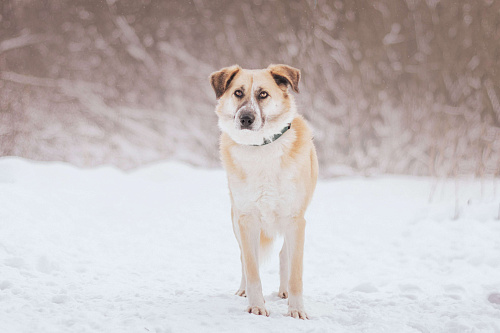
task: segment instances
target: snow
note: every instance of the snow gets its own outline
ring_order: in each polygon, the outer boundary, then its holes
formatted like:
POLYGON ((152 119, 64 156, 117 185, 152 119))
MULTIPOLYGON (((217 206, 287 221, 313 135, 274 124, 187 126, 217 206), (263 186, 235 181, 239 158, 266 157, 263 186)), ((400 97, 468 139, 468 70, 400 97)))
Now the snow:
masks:
POLYGON ((500 202, 493 179, 480 182, 469 180, 459 180, 459 216, 455 221, 455 182, 438 182, 432 204, 428 201, 436 180, 410 177, 348 178, 320 182, 307 215, 304 275, 304 299, 310 320, 303 321, 286 317, 287 303, 277 296, 279 281, 277 242, 273 254, 261 268, 264 295, 270 318, 244 313, 248 300, 234 295, 240 280, 239 249, 232 233, 227 185, 223 171, 200 169, 173 162, 164 162, 127 173, 111 167, 79 169, 67 164, 34 162, 14 157, 2 157, 0 161, 0 332, 13 332, 339 332, 500 332, 500 222, 498 218, 500 202))

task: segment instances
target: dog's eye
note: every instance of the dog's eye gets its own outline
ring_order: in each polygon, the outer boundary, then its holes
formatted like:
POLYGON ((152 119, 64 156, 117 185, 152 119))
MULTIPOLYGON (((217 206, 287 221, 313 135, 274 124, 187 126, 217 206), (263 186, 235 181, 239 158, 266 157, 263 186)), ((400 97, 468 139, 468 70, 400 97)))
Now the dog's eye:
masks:
POLYGON ((264 99, 268 97, 269 95, 266 91, 262 91, 261 93, 260 91, 259 98, 264 99))
POLYGON ((238 97, 239 98, 243 97, 243 92, 240 90, 236 90, 234 93, 234 95, 238 97))

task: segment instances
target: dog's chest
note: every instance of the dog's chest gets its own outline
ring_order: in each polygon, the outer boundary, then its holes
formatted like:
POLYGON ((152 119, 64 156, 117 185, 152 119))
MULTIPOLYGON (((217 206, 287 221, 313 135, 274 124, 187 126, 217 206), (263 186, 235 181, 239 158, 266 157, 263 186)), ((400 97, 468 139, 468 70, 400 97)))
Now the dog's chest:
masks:
POLYGON ((239 180, 229 176, 229 183, 235 207, 240 213, 258 216, 264 227, 279 228, 280 221, 295 215, 298 206, 299 195, 296 183, 296 171, 292 165, 284 169, 281 162, 283 150, 281 145, 273 145, 273 147, 263 147, 256 149, 237 150, 233 152, 234 162, 241 168, 245 175, 245 180, 239 180))

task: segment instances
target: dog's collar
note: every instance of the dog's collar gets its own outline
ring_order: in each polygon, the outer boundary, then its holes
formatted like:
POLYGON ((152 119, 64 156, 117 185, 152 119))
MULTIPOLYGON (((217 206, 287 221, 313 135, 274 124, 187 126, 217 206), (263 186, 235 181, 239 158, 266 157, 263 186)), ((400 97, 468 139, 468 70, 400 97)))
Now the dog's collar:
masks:
POLYGON ((291 122, 280 131, 280 133, 274 134, 270 139, 266 138, 263 139, 263 143, 259 145, 251 145, 254 146, 261 146, 266 145, 275 141, 282 136, 285 132, 289 130, 291 126, 291 122))

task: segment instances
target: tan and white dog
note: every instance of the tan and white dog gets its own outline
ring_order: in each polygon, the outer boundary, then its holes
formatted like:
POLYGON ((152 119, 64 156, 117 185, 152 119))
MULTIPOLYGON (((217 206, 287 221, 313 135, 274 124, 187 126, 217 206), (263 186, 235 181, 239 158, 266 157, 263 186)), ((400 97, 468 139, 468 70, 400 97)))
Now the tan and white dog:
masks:
POLYGON ((270 315, 265 305, 259 273, 259 257, 277 234, 283 235, 284 243, 280 253, 280 278, 279 297, 288 298, 288 315, 296 318, 307 319, 302 296, 302 281, 305 222, 304 215, 315 189, 318 171, 318 163, 311 132, 305 121, 297 112, 293 96, 288 91, 289 86, 297 93, 301 71, 286 65, 271 65, 265 70, 247 70, 235 65, 210 74, 210 80, 218 101, 216 109, 219 126, 222 132, 220 140, 220 152, 223 165, 227 173, 231 200, 233 229, 241 250, 242 278, 240 287, 236 294, 242 296, 248 296, 249 303, 248 312, 259 315, 270 315))

